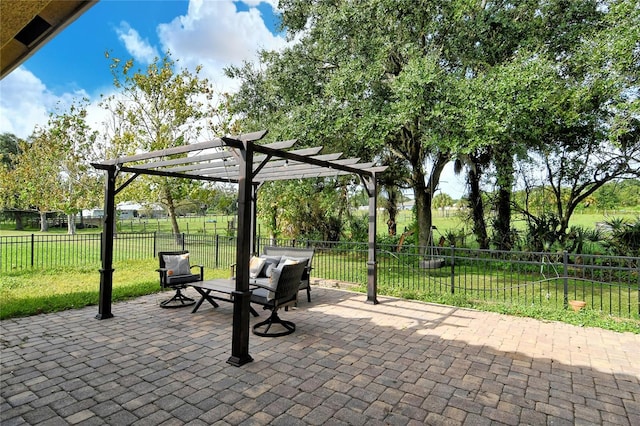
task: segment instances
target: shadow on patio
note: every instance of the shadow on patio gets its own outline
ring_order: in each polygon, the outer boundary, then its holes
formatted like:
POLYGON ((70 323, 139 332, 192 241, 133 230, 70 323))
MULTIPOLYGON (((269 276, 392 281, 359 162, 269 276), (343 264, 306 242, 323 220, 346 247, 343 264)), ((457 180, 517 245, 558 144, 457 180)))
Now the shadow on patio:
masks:
POLYGON ((238 368, 225 363, 230 354, 233 305, 224 303, 218 309, 203 306, 195 315, 188 309, 161 310, 158 305, 164 295, 153 295, 114 305, 112 320, 96 321, 94 307, 1 322, 2 377, 0 421, 3 425, 20 424, 215 424, 412 424, 640 424, 640 336, 607 331, 383 297, 379 305, 364 304, 367 295, 316 287, 312 303, 301 300, 298 308, 281 314, 298 325, 295 334, 279 338, 250 337, 250 353, 255 361, 238 368))

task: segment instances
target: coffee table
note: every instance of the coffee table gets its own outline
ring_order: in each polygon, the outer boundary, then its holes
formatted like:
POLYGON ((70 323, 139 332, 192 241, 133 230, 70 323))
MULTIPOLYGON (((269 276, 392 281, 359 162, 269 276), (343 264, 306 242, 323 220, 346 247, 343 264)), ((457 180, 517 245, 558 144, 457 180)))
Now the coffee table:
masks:
MULTIPOLYGON (((212 280, 200 281, 187 284, 194 288, 201 296, 200 300, 195 305, 192 311, 194 314, 206 299, 215 309, 219 306, 215 300, 233 303, 234 299, 234 293, 236 290, 236 283, 234 279, 214 279, 212 280)), ((250 308, 250 312, 255 317, 260 316, 251 305, 250 308)))

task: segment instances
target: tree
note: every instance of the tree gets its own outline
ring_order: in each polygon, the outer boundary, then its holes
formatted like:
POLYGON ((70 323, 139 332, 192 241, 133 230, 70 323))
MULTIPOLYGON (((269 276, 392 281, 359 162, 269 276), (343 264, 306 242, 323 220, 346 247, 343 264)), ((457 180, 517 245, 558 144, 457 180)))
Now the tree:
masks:
MULTIPOLYGON (((107 52, 107 58, 111 60, 111 69, 115 86, 120 92, 103 100, 101 104, 110 114, 109 121, 104 123, 110 146, 109 156, 115 157, 141 151, 159 150, 184 145, 199 138, 207 131, 214 131, 219 128, 220 122, 215 121, 218 111, 214 106, 214 93, 208 80, 198 77, 202 67, 197 67, 193 73, 186 69, 178 70, 168 51, 164 57, 153 62, 144 70, 136 69, 133 59, 123 62, 117 58, 110 58, 107 52)), ((176 216, 176 202, 185 198, 199 186, 195 181, 163 177, 141 176, 125 192, 130 198, 149 203, 161 203, 168 210, 174 235, 181 234, 176 216)))
POLYGON ((339 148, 350 155, 373 159, 385 149, 410 171, 403 175, 414 194, 418 206, 419 242, 426 247, 431 225, 431 196, 449 156, 449 146, 456 139, 455 126, 448 119, 448 100, 456 93, 446 85, 451 80, 439 66, 441 59, 438 46, 433 46, 424 34, 434 30, 435 19, 428 8, 416 7, 410 2, 377 2, 328 4, 288 1, 283 3, 283 24, 292 34, 303 33, 301 41, 280 53, 264 53, 264 70, 257 70, 247 67, 230 69, 228 74, 243 80, 242 88, 235 99, 236 111, 242 112, 245 123, 269 122, 277 135, 303 135, 308 144, 321 144, 329 149, 339 148), (422 21, 433 27, 422 27, 422 21), (307 22, 314 24, 306 31, 307 22))
MULTIPOLYGON (((464 154, 479 161, 470 170, 492 178, 494 186, 494 244, 501 249, 512 248, 511 214, 516 162, 527 159, 531 150, 543 148, 565 112, 567 96, 586 82, 575 76, 589 76, 592 66, 580 58, 592 47, 586 41, 597 39, 602 30, 613 36, 606 24, 618 22, 636 13, 630 0, 603 2, 584 0, 572 2, 527 0, 519 2, 453 1, 448 2, 372 0, 360 2, 311 2, 307 0, 282 0, 284 29, 300 40, 280 53, 264 53, 262 68, 232 68, 228 74, 242 79, 242 87, 233 105, 243 114, 243 124, 273 122, 278 135, 302 135, 311 143, 343 148, 353 155, 379 159, 385 150, 394 154, 407 170, 406 182, 414 191, 419 245, 426 245, 431 225, 431 202, 445 163, 464 154)), ((481 196, 474 196, 477 237, 483 246, 487 244, 480 218, 481 196)), ((635 33, 625 26, 628 57, 637 56, 635 33)), ((630 120, 622 121, 612 128, 624 128, 630 120)), ((612 37, 606 37, 609 48, 617 43, 612 37)), ((479 176, 471 176, 470 184, 480 183, 479 176)), ((630 117, 637 108, 630 107, 624 109, 630 117)), ((622 73, 633 81, 635 73, 622 73)), ((626 59, 628 66, 639 62, 626 59)))
POLYGON ((12 211, 15 219, 15 229, 20 230, 24 229, 22 218, 22 211, 18 203, 16 191, 17 186, 16 177, 14 172, 15 166, 15 160, 18 156, 20 152, 20 139, 15 135, 8 133, 2 133, 0 136, 0 209, 7 211, 12 211))
POLYGON ((273 239, 285 236, 292 238, 303 237, 328 241, 337 241, 341 238, 347 222, 350 218, 348 213, 350 208, 347 184, 341 179, 306 179, 298 181, 267 182, 261 187, 258 194, 259 214, 268 228, 273 239))
POLYGON ((74 101, 67 111, 52 113, 46 126, 36 129, 28 141, 21 143, 19 153, 14 159, 15 193, 21 207, 35 207, 40 214, 40 230, 45 233, 48 229, 46 213, 63 211, 67 216, 68 234, 75 234, 75 215, 85 207, 94 205, 99 196, 99 179, 88 163, 96 158, 95 132, 91 131, 85 121, 86 113, 86 100, 74 101))
POLYGON ((595 30, 574 34, 577 42, 559 59, 554 61, 555 76, 547 85, 552 89, 545 108, 548 119, 544 127, 546 133, 539 138, 544 143, 532 147, 532 160, 540 164, 545 172, 543 184, 553 195, 553 203, 548 211, 538 216, 528 206, 514 205, 538 228, 543 228, 550 243, 558 242, 565 245, 570 218, 578 206, 591 199, 598 190, 610 182, 640 178, 640 120, 638 116, 640 99, 632 93, 637 93, 640 71, 640 61, 628 59, 637 57, 640 44, 640 10, 632 2, 621 0, 608 2, 605 13, 593 13, 595 30))
POLYGON ((18 155, 19 151, 19 143, 20 139, 16 135, 9 133, 5 132, 5 133, 0 134, 0 163, 10 167, 13 165, 13 161, 14 157, 18 155))
POLYGON ((387 222, 388 228, 388 234, 392 236, 397 234, 397 216, 399 209, 399 205, 403 200, 404 196, 402 190, 407 188, 399 185, 407 181, 407 170, 402 161, 396 156, 388 152, 383 154, 382 162, 388 166, 387 170, 379 177, 380 191, 382 195, 380 199, 381 204, 387 211, 389 217, 387 222))
POLYGON ((60 179, 62 198, 58 200, 56 207, 67 215, 67 230, 69 234, 75 234, 76 230, 75 219, 76 214, 81 212, 83 208, 92 207, 97 204, 101 197, 99 176, 90 164, 98 159, 102 149, 97 142, 97 132, 91 129, 85 121, 87 99, 72 104, 66 113, 54 115, 49 124, 49 137, 56 139, 62 150, 63 154, 59 164, 60 168, 60 179))

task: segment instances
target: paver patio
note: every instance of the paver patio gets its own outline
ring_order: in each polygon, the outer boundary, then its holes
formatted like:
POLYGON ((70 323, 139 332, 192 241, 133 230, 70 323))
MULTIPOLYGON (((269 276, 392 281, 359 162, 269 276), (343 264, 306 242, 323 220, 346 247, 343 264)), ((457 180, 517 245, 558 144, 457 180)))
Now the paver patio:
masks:
POLYGON ((380 305, 365 304, 366 295, 339 290, 315 287, 311 304, 302 299, 298 309, 281 314, 298 325, 295 334, 279 338, 250 337, 250 353, 255 361, 239 368, 227 364, 231 345, 232 304, 222 304, 218 309, 203 306, 195 315, 188 309, 160 309, 158 303, 165 295, 147 296, 113 305, 114 319, 95 321, 96 306, 0 322, 1 356, 0 423, 4 426, 19 424, 147 425, 216 424, 250 425, 341 424, 361 425, 392 424, 540 425, 585 424, 640 425, 640 336, 430 304, 380 297, 380 305))

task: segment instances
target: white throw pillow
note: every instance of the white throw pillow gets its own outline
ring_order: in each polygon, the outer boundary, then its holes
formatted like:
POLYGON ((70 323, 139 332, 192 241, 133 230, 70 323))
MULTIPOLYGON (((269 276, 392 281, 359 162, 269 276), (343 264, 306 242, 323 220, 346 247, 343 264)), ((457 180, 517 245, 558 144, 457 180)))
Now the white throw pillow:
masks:
POLYGON ((273 269, 270 279, 270 284, 273 289, 275 289, 280 278, 281 273, 284 266, 297 264, 300 263, 291 259, 287 259, 279 263, 278 267, 273 269))
POLYGON ((165 263, 165 267, 167 270, 167 276, 184 275, 188 275, 191 273, 190 269, 189 258, 189 254, 175 255, 163 255, 163 259, 165 263))
POLYGON ((261 272, 265 264, 265 259, 254 256, 253 256, 250 261, 249 267, 250 277, 253 278, 257 278, 261 272))

